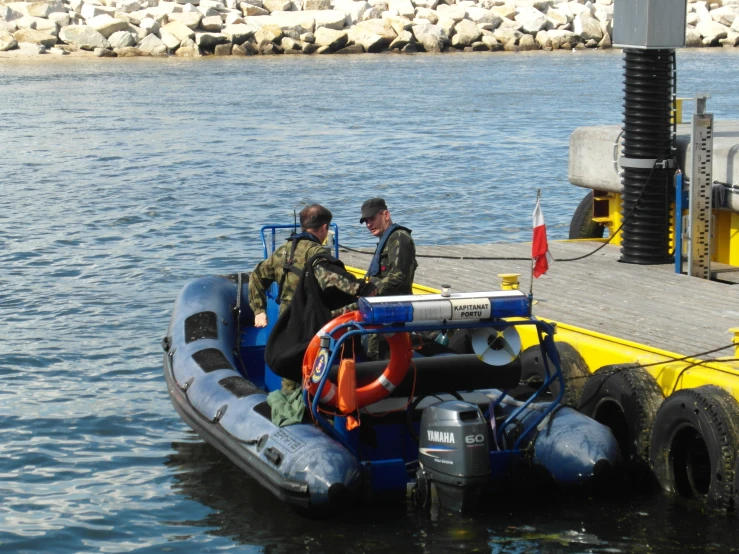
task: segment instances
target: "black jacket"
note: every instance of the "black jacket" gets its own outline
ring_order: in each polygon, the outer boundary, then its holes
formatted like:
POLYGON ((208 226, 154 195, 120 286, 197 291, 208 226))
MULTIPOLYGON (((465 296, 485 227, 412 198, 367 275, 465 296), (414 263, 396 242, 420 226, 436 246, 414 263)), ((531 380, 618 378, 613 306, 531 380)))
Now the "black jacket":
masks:
MULTIPOLYGON (((354 302, 356 298, 333 287, 328 287, 325 291, 318 283, 312 270, 314 262, 320 258, 326 258, 323 267, 350 278, 355 279, 346 270, 342 262, 326 253, 319 253, 308 260, 296 288, 295 293, 289 306, 279 317, 272 330, 266 346, 265 360, 272 371, 281 377, 302 383, 302 360, 309 343, 322 326, 332 319, 331 312, 354 302)), ((368 283, 360 291, 361 297, 374 291, 374 285, 368 283)))

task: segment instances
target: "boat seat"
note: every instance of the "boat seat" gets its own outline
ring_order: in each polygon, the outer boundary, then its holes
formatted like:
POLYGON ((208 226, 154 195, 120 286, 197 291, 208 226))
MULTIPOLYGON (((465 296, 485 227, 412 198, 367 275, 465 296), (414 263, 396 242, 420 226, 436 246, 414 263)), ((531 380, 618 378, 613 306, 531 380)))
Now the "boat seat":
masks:
MULTIPOLYGON (((462 391, 471 391, 479 389, 510 389, 519 385, 522 367, 519 357, 504 366, 494 366, 484 363, 474 354, 451 354, 438 356, 413 358, 405 378, 390 396, 407 398, 412 392, 417 396, 441 392, 462 391)), ((379 377, 387 366, 387 361, 356 363, 357 385, 359 387, 371 382, 379 377)), ((333 366, 329 378, 332 382, 337 382, 338 367, 333 366)))

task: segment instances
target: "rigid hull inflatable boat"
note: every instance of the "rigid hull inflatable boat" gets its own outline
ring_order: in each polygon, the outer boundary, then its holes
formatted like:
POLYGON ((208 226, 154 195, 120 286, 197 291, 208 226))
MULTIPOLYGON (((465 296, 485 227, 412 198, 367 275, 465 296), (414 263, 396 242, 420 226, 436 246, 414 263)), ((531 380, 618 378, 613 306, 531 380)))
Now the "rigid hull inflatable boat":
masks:
MULTIPOLYGON (((432 499, 448 509, 461 510, 475 506, 493 486, 505 485, 528 468, 544 469, 561 488, 585 486, 621 463, 619 448, 609 429, 562 403, 565 385, 551 325, 530 316, 530 298, 519 291, 498 291, 361 298, 358 311, 345 314, 325 325, 308 347, 303 363, 306 415, 300 423, 281 427, 274 424, 267 394, 280 388, 280 378, 265 365, 264 351, 271 327, 256 329, 246 300, 248 274, 205 277, 188 282, 177 297, 164 343, 164 375, 173 405, 184 421, 204 439, 285 502, 304 509, 325 508, 352 499, 411 491, 418 504, 429 505, 432 499), (523 366, 517 329, 524 327, 538 336, 544 374, 543 385, 523 396, 506 393, 518 388, 523 366), (375 362, 352 361, 351 372, 341 373, 347 345, 373 333, 388 337, 390 360, 375 362), (454 349, 429 340, 419 348, 419 337, 453 334, 461 346, 454 349), (551 403, 538 401, 544 390, 559 382, 558 393, 551 403)), ((268 295, 268 321, 278 320, 274 288, 268 295)))

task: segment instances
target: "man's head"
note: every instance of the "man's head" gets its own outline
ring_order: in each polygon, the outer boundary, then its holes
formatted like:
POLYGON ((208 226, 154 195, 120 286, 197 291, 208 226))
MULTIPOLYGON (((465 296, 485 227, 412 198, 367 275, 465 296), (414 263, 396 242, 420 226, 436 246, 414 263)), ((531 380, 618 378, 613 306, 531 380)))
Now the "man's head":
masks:
POLYGON ((373 198, 364 202, 361 208, 361 216, 360 223, 365 223, 370 233, 377 237, 381 237, 385 231, 392 223, 389 211, 384 199, 380 198, 373 198))
POLYGON ((329 226, 332 219, 332 213, 326 208, 318 204, 312 204, 302 209, 300 215, 300 220, 301 230, 309 232, 316 236, 321 242, 325 241, 328 234, 329 226))

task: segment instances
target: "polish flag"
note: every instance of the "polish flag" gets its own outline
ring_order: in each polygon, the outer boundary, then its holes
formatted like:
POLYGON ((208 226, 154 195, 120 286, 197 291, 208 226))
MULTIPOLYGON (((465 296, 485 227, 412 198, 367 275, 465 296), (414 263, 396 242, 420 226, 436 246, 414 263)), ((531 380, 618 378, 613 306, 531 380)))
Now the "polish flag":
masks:
POLYGON ((533 233, 532 256, 534 261, 533 276, 536 278, 546 273, 550 265, 554 261, 548 250, 548 245, 545 222, 540 205, 540 200, 538 197, 533 215, 533 233))

